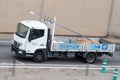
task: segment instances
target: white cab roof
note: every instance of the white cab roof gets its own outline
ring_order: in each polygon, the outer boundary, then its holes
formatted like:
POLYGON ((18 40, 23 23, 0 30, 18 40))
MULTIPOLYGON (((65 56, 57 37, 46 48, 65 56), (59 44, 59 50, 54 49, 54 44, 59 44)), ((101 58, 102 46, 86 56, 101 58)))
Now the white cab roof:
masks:
POLYGON ((47 29, 48 27, 43 23, 39 21, 35 20, 26 20, 19 22, 26 26, 30 28, 31 30, 31 28, 38 29, 47 29))

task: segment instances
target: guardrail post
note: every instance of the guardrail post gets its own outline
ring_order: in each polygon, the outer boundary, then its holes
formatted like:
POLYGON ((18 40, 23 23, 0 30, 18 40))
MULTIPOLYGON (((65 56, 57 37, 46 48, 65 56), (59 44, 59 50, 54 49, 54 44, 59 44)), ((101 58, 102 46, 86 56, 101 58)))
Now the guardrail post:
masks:
POLYGON ((87 63, 86 71, 85 75, 88 76, 89 70, 89 63, 87 63))
POLYGON ((15 71, 16 61, 14 58, 13 63, 12 75, 14 76, 15 75, 15 71))

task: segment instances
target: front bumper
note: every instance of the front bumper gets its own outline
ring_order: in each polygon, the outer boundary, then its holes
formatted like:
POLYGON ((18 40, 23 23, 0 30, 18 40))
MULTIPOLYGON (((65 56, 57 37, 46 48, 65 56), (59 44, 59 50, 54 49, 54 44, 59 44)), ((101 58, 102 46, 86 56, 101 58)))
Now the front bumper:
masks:
POLYGON ((11 52, 15 52, 14 53, 13 55, 21 57, 26 57, 26 53, 25 50, 21 50, 15 46, 13 45, 11 45, 11 52))

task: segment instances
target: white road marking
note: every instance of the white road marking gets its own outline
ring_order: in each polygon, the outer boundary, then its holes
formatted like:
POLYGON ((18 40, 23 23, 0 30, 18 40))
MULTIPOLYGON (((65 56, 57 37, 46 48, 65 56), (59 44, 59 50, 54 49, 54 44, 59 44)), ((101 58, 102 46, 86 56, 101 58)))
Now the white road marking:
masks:
MULTIPOLYGON (((88 68, 80 67, 44 67, 38 66, 40 67, 36 66, 14 66, 10 65, 12 66, 0 66, 0 68, 14 68, 12 67, 19 68, 31 68, 35 69, 33 68, 38 69, 84 69, 84 70, 88 68)), ((94 69, 92 70, 99 70, 103 68, 89 68, 90 70, 94 69)), ((113 70, 113 69, 117 67, 113 67, 114 68, 107 68, 107 70, 113 70)), ((118 67, 116 68, 120 68, 120 67, 118 67)))
POLYGON ((16 60, 15 60, 17 64, 21 64, 25 65, 26 64, 20 61, 16 60))
POLYGON ((11 41, 1 41, 0 39, 0 43, 11 43, 11 41))
MULTIPOLYGON (((26 64, 22 63, 20 64, 16 63, 18 64, 8 63, 0 63, 0 68, 13 68, 11 67, 20 68, 42 68, 40 69, 44 68, 55 69, 87 69, 86 66, 87 65, 60 65, 50 64, 52 65, 48 64, 26 64)), ((102 69, 101 65, 97 65, 97 66, 92 67, 94 66, 89 66, 89 69, 102 69)), ((120 66, 108 66, 105 68, 109 69, 120 68, 120 66)))
POLYGON ((5 52, 11 52, 9 51, 0 51, 1 52, 5 53, 3 52, 7 53, 5 52))

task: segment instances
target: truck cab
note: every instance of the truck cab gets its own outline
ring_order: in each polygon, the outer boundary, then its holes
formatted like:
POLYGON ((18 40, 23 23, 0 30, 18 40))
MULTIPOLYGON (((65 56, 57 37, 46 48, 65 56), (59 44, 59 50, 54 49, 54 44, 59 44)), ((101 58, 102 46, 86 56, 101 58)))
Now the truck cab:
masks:
MULTIPOLYGON (((13 51, 16 56, 25 57, 31 57, 35 56, 34 52, 35 53, 38 51, 42 51, 46 50, 47 46, 48 38, 48 27, 43 23, 38 21, 32 20, 26 20, 24 21, 20 21, 22 22, 18 23, 17 28, 17 30, 14 34, 12 42, 11 51, 13 51)), ((39 55, 38 57, 40 57, 39 55)))

